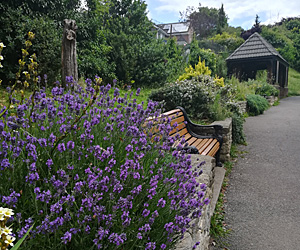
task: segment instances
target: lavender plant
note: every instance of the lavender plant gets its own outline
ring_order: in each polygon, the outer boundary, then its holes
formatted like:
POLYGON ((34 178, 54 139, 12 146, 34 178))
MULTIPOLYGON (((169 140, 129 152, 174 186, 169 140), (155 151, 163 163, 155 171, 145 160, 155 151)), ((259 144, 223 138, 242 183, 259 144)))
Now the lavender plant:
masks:
MULTIPOLYGON (((175 150, 171 147, 175 139, 168 136, 172 128, 166 119, 147 120, 148 117, 157 117, 161 114, 156 103, 150 101, 144 110, 143 104, 138 104, 133 93, 120 97, 119 91, 116 87, 112 96, 108 94, 112 86, 100 86, 101 79, 97 77, 94 81, 87 79, 85 89, 78 86, 65 90, 58 83, 52 90, 51 95, 47 96, 44 89, 33 92, 32 96, 10 109, 4 107, 0 112, 3 116, 0 121, 0 205, 15 209, 14 230, 20 240, 34 223, 30 236, 23 244, 23 249, 76 249, 83 247, 87 249, 170 249, 190 225, 191 220, 201 216, 202 207, 210 201, 205 198, 205 185, 201 185, 201 191, 195 191, 200 184, 195 180, 202 172, 198 170, 192 170, 190 156, 180 153, 183 144, 179 144, 175 150), (159 132, 153 135, 153 121, 159 132)), ((69 84, 74 86, 73 78, 69 77, 69 84)), ((140 89, 135 94, 139 95, 140 89)))

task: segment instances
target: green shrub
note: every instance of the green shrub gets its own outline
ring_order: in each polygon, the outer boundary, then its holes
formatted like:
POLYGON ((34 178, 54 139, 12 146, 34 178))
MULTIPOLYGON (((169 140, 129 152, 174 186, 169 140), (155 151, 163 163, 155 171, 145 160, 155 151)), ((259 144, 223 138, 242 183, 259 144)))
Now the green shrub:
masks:
POLYGON ((164 87, 157 90, 151 93, 149 97, 151 100, 156 101, 162 102, 164 109, 169 110, 173 109, 177 106, 181 106, 186 109, 187 113, 194 118, 201 118, 205 116, 209 113, 209 108, 208 103, 213 103, 214 95, 205 84, 201 81, 197 82, 197 81, 193 79, 191 80, 185 80, 181 82, 177 82, 168 84, 164 87))
POLYGON ((243 115, 238 112, 233 112, 232 119, 232 142, 238 144, 244 144, 246 141, 244 132, 243 127, 244 123, 244 119, 243 115))
POLYGON ((227 113, 227 102, 230 102, 230 95, 231 91, 225 86, 223 87, 216 83, 216 80, 210 76, 206 75, 200 75, 200 76, 193 78, 189 80, 185 80, 180 82, 171 83, 151 93, 152 94, 148 97, 152 100, 162 102, 165 109, 168 110, 174 109, 177 106, 181 106, 186 109, 188 114, 193 118, 197 119, 206 118, 213 120, 217 120, 226 118, 222 115, 227 113))
POLYGON ((255 92, 256 84, 255 84, 251 81, 245 82, 241 82, 235 77, 229 78, 231 79, 226 80, 225 85, 229 85, 232 90, 232 93, 234 100, 239 101, 245 101, 248 94, 254 94, 255 92))
POLYGON ((255 116, 261 114, 266 110, 268 109, 269 105, 267 100, 263 97, 259 95, 248 94, 246 98, 247 102, 247 105, 249 110, 249 114, 255 116))
POLYGON ((272 85, 271 85, 267 83, 263 83, 263 84, 256 88, 255 93, 255 94, 263 96, 278 96, 279 91, 278 90, 277 88, 272 85))

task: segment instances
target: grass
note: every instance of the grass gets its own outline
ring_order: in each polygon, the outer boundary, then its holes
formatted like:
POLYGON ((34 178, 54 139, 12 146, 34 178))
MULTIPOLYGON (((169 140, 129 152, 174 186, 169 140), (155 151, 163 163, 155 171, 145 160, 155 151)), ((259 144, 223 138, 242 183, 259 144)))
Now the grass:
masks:
POLYGON ((288 91, 288 95, 291 96, 299 96, 300 94, 300 73, 297 71, 291 68, 289 70, 289 74, 288 91))
POLYGON ((211 223, 210 234, 217 246, 227 248, 226 237, 230 232, 230 228, 229 230, 225 222, 225 204, 227 201, 225 195, 225 193, 229 184, 229 175, 231 172, 234 165, 235 160, 238 156, 239 152, 238 153, 237 145, 233 144, 232 145, 230 154, 232 160, 224 163, 224 167, 226 171, 224 180, 222 186, 222 187, 216 206, 213 216, 211 218, 211 223))

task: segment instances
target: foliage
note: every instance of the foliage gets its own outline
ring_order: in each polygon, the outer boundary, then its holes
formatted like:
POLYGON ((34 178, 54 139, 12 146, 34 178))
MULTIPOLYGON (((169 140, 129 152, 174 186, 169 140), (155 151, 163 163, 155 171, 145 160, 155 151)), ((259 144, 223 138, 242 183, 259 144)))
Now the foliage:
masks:
POLYGON ((233 93, 232 93, 236 101, 245 101, 248 94, 255 94, 256 85, 253 80, 249 80, 248 82, 241 82, 236 78, 234 76, 229 79, 226 80, 225 84, 230 86, 233 93))
POLYGON ((296 63, 295 62, 295 56, 297 55, 296 50, 293 43, 291 39, 288 38, 287 33, 285 33, 281 32, 279 28, 271 28, 263 27, 261 35, 273 46, 274 46, 285 59, 292 64, 296 63))
POLYGON ((230 52, 232 52, 236 49, 242 44, 244 43, 244 40, 240 37, 234 34, 230 34, 226 32, 221 33, 223 34, 218 34, 209 39, 213 40, 212 41, 223 46, 224 48, 230 52))
POLYGON ((218 114, 222 116, 226 107, 226 103, 229 102, 230 96, 228 96, 229 90, 226 86, 222 87, 216 83, 214 79, 207 75, 200 75, 200 76, 193 78, 189 80, 177 81, 177 82, 168 84, 164 87, 152 92, 148 99, 156 101, 162 102, 165 109, 168 110, 174 109, 177 106, 181 106, 186 109, 187 113, 194 119, 208 118, 213 120, 218 119, 223 117, 218 117, 218 114))
POLYGON ((31 48, 31 52, 38 53, 40 56, 38 60, 39 66, 39 72, 41 75, 48 74, 48 82, 54 82, 59 76, 61 64, 60 56, 61 52, 60 29, 57 29, 56 23, 52 20, 46 17, 39 17, 33 18, 22 14, 22 8, 13 9, 2 4, 0 4, 0 11, 3 12, 0 19, 0 24, 2 31, 0 34, 0 41, 7 45, 7 49, 3 52, 3 56, 5 59, 3 65, 5 69, 0 70, 0 77, 3 81, 2 84, 7 86, 14 78, 19 66, 18 61, 21 55, 21 49, 24 43, 24 35, 31 31, 36 34, 36 40, 31 48))
POLYGON ((182 52, 177 45, 175 39, 169 39, 166 44, 159 40, 154 40, 150 43, 142 48, 140 48, 140 52, 138 53, 137 64, 134 71, 133 78, 134 82, 134 86, 160 86, 166 82, 175 80, 183 70, 184 66, 182 52))
POLYGON ((243 144, 247 141, 246 140, 243 128, 244 122, 245 120, 242 114, 239 112, 235 110, 232 115, 232 142, 238 144, 243 144))
POLYGON ((247 102, 247 105, 249 112, 250 115, 254 115, 254 116, 258 115, 263 114, 263 112, 269 108, 269 105, 267 100, 263 97, 259 95, 248 94, 246 98, 247 102))
POLYGON ((200 2, 198 8, 191 7, 187 7, 186 11, 180 12, 181 18, 181 20, 189 20, 194 29, 196 34, 200 34, 201 38, 205 38, 215 33, 228 25, 227 23, 228 19, 225 13, 223 6, 223 3, 219 10, 215 8, 201 7, 201 6, 200 2))
POLYGON ((109 62, 117 66, 115 70, 115 73, 119 81, 127 84, 131 82, 136 72, 136 68, 138 65, 138 60, 139 54, 143 49, 146 46, 150 44, 152 39, 155 39, 151 31, 152 25, 146 15, 146 6, 145 2, 128 0, 120 2, 116 0, 112 0, 108 15, 106 18, 105 31, 105 36, 109 46, 113 47, 109 55, 109 62))
POLYGON ((201 58, 199 56, 199 60, 197 64, 196 63, 194 69, 190 64, 189 67, 185 68, 185 73, 181 75, 178 79, 180 81, 188 79, 186 80, 188 80, 194 77, 196 77, 202 75, 206 75, 210 76, 211 74, 211 72, 208 67, 205 66, 205 61, 201 62, 201 58))
POLYGON ((189 64, 193 66, 197 64, 199 61, 199 57, 203 60, 205 60, 205 64, 210 70, 213 75, 217 74, 216 73, 216 64, 217 58, 216 54, 209 49, 203 49, 199 47, 198 42, 194 37, 190 46, 189 64))
POLYGON ((263 96, 278 96, 279 92, 279 90, 275 87, 274 86, 267 83, 263 83, 263 84, 257 87, 255 91, 255 94, 263 96))
POLYGON ((97 75, 101 75, 105 82, 110 81, 116 77, 114 73, 116 65, 114 63, 110 63, 108 56, 112 49, 112 47, 108 46, 105 36, 104 31, 99 28, 98 18, 95 18, 87 13, 82 13, 77 23, 78 27, 77 41, 78 53, 78 69, 80 77, 93 78, 97 75))

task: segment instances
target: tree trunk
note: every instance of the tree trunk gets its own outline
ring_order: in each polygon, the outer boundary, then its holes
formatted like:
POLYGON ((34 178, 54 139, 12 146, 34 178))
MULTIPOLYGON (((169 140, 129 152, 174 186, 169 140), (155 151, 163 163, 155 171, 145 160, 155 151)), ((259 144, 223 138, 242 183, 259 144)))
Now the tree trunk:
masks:
POLYGON ((66 84, 70 84, 71 78, 68 77, 72 77, 74 82, 78 82, 77 56, 76 51, 76 34, 77 26, 75 20, 67 19, 64 20, 64 25, 62 43, 62 80, 63 86, 66 86, 66 84))

